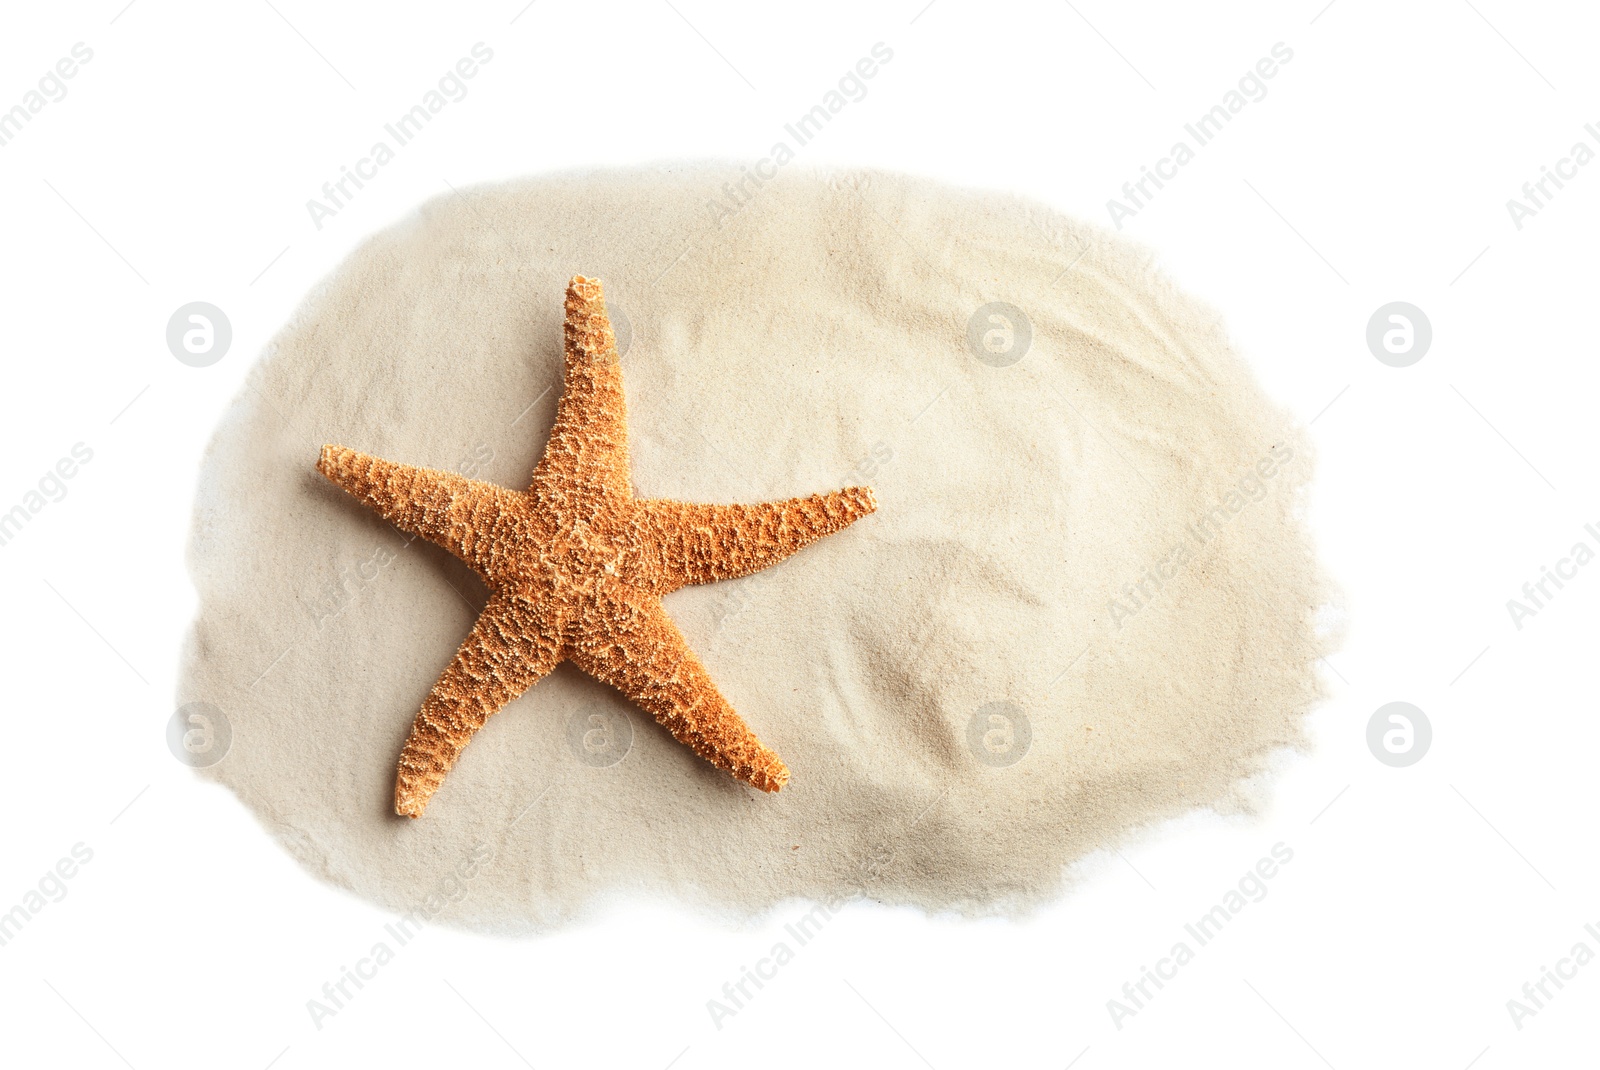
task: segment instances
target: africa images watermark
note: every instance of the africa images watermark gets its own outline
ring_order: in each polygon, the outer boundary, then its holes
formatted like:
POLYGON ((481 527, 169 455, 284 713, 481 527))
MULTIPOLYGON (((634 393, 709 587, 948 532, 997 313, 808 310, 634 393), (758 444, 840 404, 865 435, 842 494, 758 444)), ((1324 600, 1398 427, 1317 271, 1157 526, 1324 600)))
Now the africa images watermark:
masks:
POLYGON ((737 1015, 767 983, 777 978, 779 969, 794 961, 798 948, 803 948, 820 933, 825 925, 849 902, 866 896, 869 884, 891 865, 896 855, 890 847, 880 844, 872 847, 864 858, 859 860, 853 868, 852 879, 853 887, 849 894, 836 893, 825 903, 816 904, 812 909, 784 925, 783 930, 788 939, 779 939, 769 950, 768 954, 756 960, 754 967, 741 965, 738 977, 722 985, 721 998, 708 999, 706 1006, 714 1027, 720 1031, 728 1020, 737 1015))
POLYGON ((94 857, 93 849, 80 841, 70 848, 70 857, 64 855, 40 877, 36 887, 25 892, 18 903, 0 916, 0 947, 7 945, 17 936, 25 925, 52 903, 58 903, 66 898, 69 890, 66 882, 76 876, 82 866, 87 865, 94 857))
POLYGON ((0 147, 9 145, 33 119, 51 103, 60 103, 69 93, 65 82, 75 77, 95 56, 92 49, 81 41, 72 45, 67 56, 62 57, 37 80, 36 87, 25 92, 19 103, 0 113, 0 147))
POLYGON ((78 474, 82 466, 87 464, 94 458, 94 452, 86 443, 79 441, 70 448, 69 455, 60 457, 54 465, 43 473, 33 489, 26 491, 18 504, 0 514, 0 546, 6 546, 15 539, 26 525, 49 504, 61 502, 69 493, 67 482, 78 474))
MULTIPOLYGON (((393 534, 399 541, 397 548, 380 544, 352 564, 339 564, 331 578, 324 578, 310 595, 301 595, 299 600, 320 632, 340 617, 370 590, 387 569, 398 561, 401 553, 417 543, 419 536, 396 529, 393 534)), ((479 479, 484 473, 487 465, 495 459, 496 453, 487 443, 479 442, 452 469, 469 479, 479 479)))
POLYGON ((1187 939, 1176 940, 1167 955, 1155 961, 1154 969, 1140 965, 1138 980, 1123 983, 1120 999, 1108 999, 1106 1006, 1115 1027, 1120 1031, 1126 1019, 1136 1016, 1178 974, 1178 970, 1194 960, 1197 948, 1202 948, 1214 940, 1229 922, 1243 912, 1249 904, 1264 901, 1269 891, 1268 882, 1295 857, 1292 849, 1281 841, 1271 846, 1270 856, 1263 856, 1221 897, 1219 902, 1194 922, 1185 924, 1184 931, 1194 942, 1193 948, 1187 939))
POLYGON ((1137 580, 1123 585, 1121 598, 1112 597, 1107 607, 1112 622, 1119 631, 1126 621, 1153 603, 1164 589, 1192 559, 1194 552, 1220 534, 1226 525, 1253 503, 1263 500, 1269 492, 1269 483, 1294 456, 1293 448, 1285 442, 1273 446, 1215 505, 1184 528, 1188 538, 1177 540, 1160 560, 1145 569, 1137 580))
POLYGON ((433 892, 412 910, 397 920, 383 926, 385 938, 375 941, 367 955, 357 959, 353 968, 341 965, 336 979, 322 984, 321 997, 306 1000, 306 1007, 315 1028, 322 1031, 326 1019, 336 1016, 377 976, 379 970, 393 961, 397 950, 405 946, 431 921, 452 904, 461 902, 467 895, 471 882, 494 857, 494 850, 486 844, 477 843, 466 853, 449 874, 440 880, 433 892))
POLYGON ((879 41, 837 80, 836 87, 827 91, 819 102, 793 122, 784 124, 785 137, 775 142, 767 156, 742 169, 743 175, 736 183, 731 181, 722 185, 722 200, 707 199, 706 207, 714 224, 720 227, 752 201, 764 182, 776 177, 779 169, 793 160, 798 151, 814 139, 836 115, 844 111, 849 104, 862 102, 868 94, 867 80, 874 78, 894 57, 894 52, 886 43, 879 41))
MULTIPOLYGON (((1571 547, 1568 555, 1557 560, 1553 571, 1549 566, 1541 565, 1541 578, 1523 583, 1521 592, 1523 600, 1509 598, 1505 606, 1517 631, 1523 630, 1525 619, 1535 616, 1565 587, 1564 580, 1569 582, 1577 577, 1578 569, 1596 559, 1596 552, 1586 541, 1580 540, 1571 547)), ((1585 525, 1585 532, 1600 546, 1600 531, 1593 522, 1585 525)))
MULTIPOLYGON (((300 600, 320 632, 330 623, 336 620, 369 589, 389 566, 399 559, 399 552, 384 545, 379 545, 369 554, 358 559, 353 566, 346 564, 337 565, 334 578, 324 580, 313 594, 300 600)), ((408 548, 417 537, 401 534, 401 550, 408 548)))
MULTIPOLYGON (((1579 969, 1595 960, 1597 954, 1586 941, 1580 939, 1571 948, 1568 954, 1556 960, 1554 969, 1540 965, 1538 980, 1523 983, 1520 999, 1514 998, 1507 1000, 1506 1007, 1515 1028, 1520 1032, 1525 1026, 1525 1020, 1534 1017, 1565 988, 1566 982, 1576 979, 1579 969)), ((1600 944, 1600 928, 1594 923, 1585 923, 1584 930, 1587 936, 1600 944)))
POLYGON ((1123 199, 1110 198, 1106 205, 1111 221, 1119 231, 1124 219, 1133 217, 1153 200, 1156 192, 1164 188, 1165 182, 1177 178, 1180 168, 1195 160, 1199 150, 1213 141, 1229 123, 1251 103, 1258 103, 1268 95, 1266 81, 1275 77, 1294 57, 1293 50, 1282 41, 1272 44, 1267 56, 1261 57, 1213 107, 1183 128, 1188 139, 1175 142, 1167 155, 1157 160, 1153 167, 1142 165, 1140 177, 1122 185, 1123 199))
MULTIPOLYGON (((736 978, 723 984, 719 998, 708 999, 706 1006, 713 1025, 719 1031, 751 1001, 770 982, 777 978, 779 970, 795 960, 798 950, 809 944, 848 903, 867 896, 870 884, 881 876, 897 859, 895 848, 879 841, 868 848, 865 855, 854 860, 850 870, 848 890, 834 893, 823 903, 818 903, 797 918, 785 924, 783 930, 788 939, 780 939, 751 967, 742 965, 736 978)), ((946 794, 947 788, 925 806, 900 834, 902 841, 910 833, 946 794)))
MULTIPOLYGON (((773 580, 773 570, 763 570, 741 578, 735 583, 727 584, 728 590, 722 599, 717 619, 718 629, 731 622, 755 603, 763 591, 773 580)), ((840 481, 844 485, 856 485, 870 480, 890 464, 895 458, 894 449, 880 438, 861 456, 840 481)))
POLYGON ((438 79, 436 86, 424 93, 419 102, 383 128, 389 139, 375 142, 367 155, 357 160, 353 166, 341 165, 341 175, 322 186, 322 200, 314 197, 305 202, 312 224, 321 231, 324 219, 335 215, 350 203, 366 183, 378 176, 380 167, 386 166, 395 159, 399 150, 413 141, 431 121, 451 103, 459 103, 469 94, 466 82, 480 74, 480 68, 494 60, 494 51, 481 41, 472 45, 467 56, 462 57, 438 79))
MULTIPOLYGON (((1564 187, 1565 181, 1577 178, 1581 167, 1596 159, 1596 150, 1586 142, 1578 141, 1572 145, 1568 155, 1557 160, 1553 167, 1541 165, 1541 176, 1524 183, 1521 189, 1522 199, 1514 197, 1507 200, 1506 206, 1514 228, 1521 231, 1526 221, 1545 208, 1564 187)), ((1600 145, 1600 130, 1594 122, 1584 125, 1584 132, 1600 145)))

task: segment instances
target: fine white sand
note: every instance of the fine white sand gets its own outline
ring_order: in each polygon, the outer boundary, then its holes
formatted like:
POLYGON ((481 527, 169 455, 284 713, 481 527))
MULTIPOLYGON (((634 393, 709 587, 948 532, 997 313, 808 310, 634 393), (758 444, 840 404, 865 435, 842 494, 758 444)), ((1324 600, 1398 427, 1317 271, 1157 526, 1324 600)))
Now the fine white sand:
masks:
POLYGON ((445 197, 360 248, 276 339, 217 433, 205 461, 190 558, 201 601, 178 700, 213 703, 232 723, 231 752, 210 769, 311 872, 392 909, 471 928, 539 932, 613 899, 661 895, 741 918, 795 896, 833 908, 855 896, 979 914, 1021 911, 1060 894, 1067 865, 1145 825, 1199 808, 1238 809, 1280 748, 1304 746, 1303 716, 1319 698, 1317 609, 1328 597, 1299 513, 1310 460, 1307 442, 1257 386, 1213 313, 1172 290, 1141 249, 1036 204, 880 174, 781 171, 734 213, 713 213, 739 168, 708 165, 562 176, 445 197), (713 769, 613 692, 566 664, 488 722, 418 821, 392 814, 395 761, 414 714, 486 599, 478 578, 440 549, 406 539, 313 471, 323 442, 523 488, 542 449, 560 389, 562 291, 575 272, 602 278, 621 336, 637 493, 705 502, 757 501, 870 483, 880 510, 759 576, 675 592, 665 602, 726 696, 793 772, 783 792, 766 796, 713 769), (1023 312, 1013 325, 973 313, 998 301, 1023 312))

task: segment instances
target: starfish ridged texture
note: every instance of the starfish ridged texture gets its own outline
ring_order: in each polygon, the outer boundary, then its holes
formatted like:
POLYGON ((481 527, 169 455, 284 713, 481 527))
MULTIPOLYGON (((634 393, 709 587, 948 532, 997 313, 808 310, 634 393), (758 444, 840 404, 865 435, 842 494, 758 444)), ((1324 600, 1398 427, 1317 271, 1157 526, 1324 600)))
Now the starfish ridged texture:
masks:
POLYGON ((564 386, 552 432, 525 493, 445 472, 396 464, 339 446, 324 446, 316 469, 395 525, 448 549, 478 573, 491 591, 486 607, 418 712, 398 762, 394 809, 401 815, 418 818, 472 736, 496 712, 565 660, 624 694, 704 759, 752 786, 774 793, 786 784, 790 772, 774 752, 762 745, 723 696, 662 606, 661 597, 679 587, 752 574, 875 510, 873 492, 868 486, 754 505, 709 505, 633 497, 619 356, 598 280, 575 276, 566 293, 564 386))

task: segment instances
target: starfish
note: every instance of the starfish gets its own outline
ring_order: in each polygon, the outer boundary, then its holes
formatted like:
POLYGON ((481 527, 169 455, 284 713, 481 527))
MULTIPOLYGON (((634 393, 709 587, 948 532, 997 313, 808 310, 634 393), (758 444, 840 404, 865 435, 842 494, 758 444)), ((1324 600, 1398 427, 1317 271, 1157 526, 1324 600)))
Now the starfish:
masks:
POLYGON ((711 505, 635 497, 631 483, 625 406, 619 359, 600 281, 579 276, 572 278, 565 297, 564 385, 552 431, 527 491, 517 491, 447 472, 398 464, 336 445, 324 445, 316 469, 397 527, 447 549, 478 573, 491 592, 482 613, 418 711, 399 758, 394 798, 396 814, 418 818, 473 735, 497 712, 565 660, 622 693, 708 762, 762 791, 777 792, 790 775, 779 756, 762 744, 723 696, 662 605, 663 596, 686 585, 739 577, 765 569, 877 508, 870 486, 758 504, 711 505))

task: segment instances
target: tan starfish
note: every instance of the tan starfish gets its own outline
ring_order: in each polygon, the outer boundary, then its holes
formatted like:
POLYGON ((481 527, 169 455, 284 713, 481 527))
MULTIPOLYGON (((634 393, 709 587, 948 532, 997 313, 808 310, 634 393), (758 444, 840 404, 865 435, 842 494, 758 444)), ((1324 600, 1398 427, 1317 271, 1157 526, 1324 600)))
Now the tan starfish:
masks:
POLYGON ((396 464, 342 447, 323 446, 317 470, 394 524, 449 550, 476 571, 490 588, 488 604, 418 712, 399 759, 395 795, 396 813, 417 818, 471 738, 489 717, 566 659, 627 696, 707 761, 765 792, 779 791, 790 775, 782 760, 758 740, 722 695, 661 604, 662 596, 683 586, 748 575, 781 561, 812 541, 841 529, 877 508, 868 486, 755 505, 706 505, 633 497, 625 409, 619 360, 599 281, 575 276, 566 293, 564 387, 549 440, 527 491, 520 492, 441 471, 396 464))

